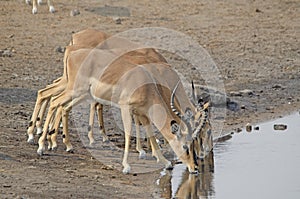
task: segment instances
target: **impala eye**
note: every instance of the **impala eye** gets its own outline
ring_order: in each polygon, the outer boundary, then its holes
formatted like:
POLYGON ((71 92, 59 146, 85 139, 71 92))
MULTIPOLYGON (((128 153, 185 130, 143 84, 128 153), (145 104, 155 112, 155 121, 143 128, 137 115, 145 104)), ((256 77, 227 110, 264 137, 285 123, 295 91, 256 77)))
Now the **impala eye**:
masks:
POLYGON ((187 155, 189 155, 189 149, 187 145, 184 145, 182 146, 184 150, 186 150, 187 155))
POLYGON ((171 121, 171 131, 174 135, 175 134, 179 131, 179 125, 175 122, 177 121, 172 120, 174 121, 171 121))

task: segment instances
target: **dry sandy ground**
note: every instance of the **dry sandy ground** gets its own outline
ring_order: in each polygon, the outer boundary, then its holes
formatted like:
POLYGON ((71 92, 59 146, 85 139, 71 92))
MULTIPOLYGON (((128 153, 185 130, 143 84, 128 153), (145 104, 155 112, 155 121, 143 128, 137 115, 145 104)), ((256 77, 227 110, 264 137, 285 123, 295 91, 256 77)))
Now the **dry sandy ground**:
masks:
MULTIPOLYGON (((220 71, 228 96, 240 106, 237 111, 228 111, 225 124, 227 130, 243 126, 249 122, 253 123, 267 119, 278 117, 300 109, 300 23, 300 3, 296 0, 259 0, 247 1, 243 0, 215 1, 191 0, 181 1, 159 0, 145 1, 119 0, 107 1, 75 1, 55 0, 56 14, 49 14, 45 5, 40 7, 38 15, 32 15, 30 7, 20 0, 0 0, 0 7, 0 66, 1 70, 0 87, 0 188, 1 198, 106 198, 159 198, 161 189, 154 184, 160 171, 143 174, 125 175, 104 165, 91 157, 90 153, 82 146, 78 137, 74 133, 72 140, 76 149, 74 154, 65 153, 62 146, 55 153, 42 157, 36 156, 36 146, 26 144, 26 128, 34 106, 37 90, 44 87, 62 74, 62 62, 63 54, 56 51, 57 47, 66 45, 72 33, 89 27, 106 31, 112 34, 134 28, 151 27, 163 27, 179 31, 190 36, 209 52, 220 71), (112 16, 103 16, 98 13, 108 14, 112 6, 119 11, 121 24, 117 24, 112 16), (76 16, 69 16, 72 9, 78 9, 81 13, 76 16), (238 93, 246 89, 251 90, 250 94, 238 93), (87 6, 83 2, 89 2, 87 6)), ((189 75, 192 68, 187 67, 183 70, 189 75)))

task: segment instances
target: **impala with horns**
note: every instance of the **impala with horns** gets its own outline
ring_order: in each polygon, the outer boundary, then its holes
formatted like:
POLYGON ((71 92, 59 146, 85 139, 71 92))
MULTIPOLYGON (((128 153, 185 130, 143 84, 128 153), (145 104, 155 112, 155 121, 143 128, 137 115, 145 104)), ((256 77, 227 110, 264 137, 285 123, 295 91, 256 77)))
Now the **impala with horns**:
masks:
MULTIPOLYGON (((196 160, 194 148, 194 139, 190 139, 199 136, 201 128, 188 125, 191 123, 195 126, 203 112, 194 110, 196 113, 192 118, 180 116, 179 111, 174 108, 179 105, 178 100, 175 100, 175 107, 174 104, 174 98, 177 87, 182 88, 178 75, 177 77, 178 84, 173 86, 174 90, 172 93, 169 85, 162 74, 166 72, 166 63, 160 63, 141 65, 131 61, 141 57, 136 51, 133 53, 127 53, 125 60, 122 54, 129 50, 125 48, 120 50, 96 50, 83 49, 72 52, 68 59, 68 65, 78 65, 81 69, 77 74, 70 71, 69 75, 68 88, 53 100, 55 106, 65 106, 63 110, 63 124, 67 127, 67 117, 69 109, 86 97, 91 96, 97 101, 101 103, 111 103, 116 106, 120 107, 125 131, 126 144, 123 164, 125 173, 129 172, 130 168, 127 162, 131 124, 131 116, 137 117, 140 122, 145 126, 149 127, 152 121, 159 128, 164 136, 169 142, 175 152, 188 166, 190 171, 195 171, 196 160), (166 122, 161 123, 161 116, 165 116, 166 122), (182 130, 185 130, 186 134, 181 134, 182 130), (171 98, 171 107, 169 103, 171 98), (137 84, 141 86, 137 88, 137 84), (183 125, 180 121, 184 121, 183 125), (161 105, 163 109, 159 108, 161 105)), ((42 154, 44 148, 45 134, 45 130, 39 141, 39 146, 38 153, 42 154)), ((185 96, 185 94, 180 93, 180 96, 185 96)), ((51 113, 47 112, 51 119, 51 113)), ((146 128, 147 132, 152 129, 146 128)), ((47 115, 46 122, 49 118, 47 115)), ((66 137, 68 132, 65 132, 66 137)))
MULTIPOLYGON (((42 0, 33 0, 32 5, 33 9, 32 7, 32 14, 37 14, 38 8, 37 10, 38 5, 41 5, 42 4, 42 0)), ((54 13, 55 11, 55 9, 52 3, 52 0, 47 0, 47 3, 49 8, 49 12, 54 13)), ((25 0, 25 2, 29 5, 31 4, 31 0, 25 0)))
MULTIPOLYGON (((101 31, 93 29, 87 29, 76 33, 72 35, 72 38, 69 46, 66 47, 64 59, 64 72, 62 77, 56 80, 55 80, 53 84, 49 85, 44 89, 39 90, 35 107, 28 129, 28 142, 33 144, 33 137, 34 123, 37 127, 37 135, 42 133, 41 125, 42 125, 43 118, 47 105, 52 97, 54 97, 58 95, 66 88, 68 79, 68 71, 70 71, 74 74, 78 69, 74 67, 69 67, 67 70, 66 64, 66 60, 71 52, 78 49, 87 47, 93 48, 98 46, 98 48, 112 48, 117 46, 110 44, 106 42, 104 45, 100 45, 103 41, 109 37, 109 35, 101 31)), ((92 128, 94 120, 95 110, 96 108, 100 129, 100 133, 103 138, 103 142, 107 141, 108 137, 106 136, 105 131, 102 112, 103 105, 97 102, 95 103, 91 103, 89 124, 88 131, 88 136, 90 141, 90 145, 94 143, 93 132, 93 128, 92 128)), ((61 119, 61 105, 60 107, 56 107, 57 109, 55 117, 52 117, 51 124, 48 131, 46 127, 48 126, 47 119, 46 121, 45 128, 44 132, 49 132, 47 133, 48 145, 48 149, 55 150, 57 146, 56 139, 61 119)), ((142 55, 146 57, 149 56, 152 58, 152 63, 156 58, 158 62, 166 62, 166 60, 158 53, 153 49, 149 49, 147 55, 142 55)), ((146 152, 142 149, 139 137, 139 133, 137 133, 137 144, 136 146, 137 150, 140 154, 140 158, 144 158, 146 152)), ((119 41, 118 40, 117 45, 127 45, 129 44, 119 41)), ((70 144, 67 144, 67 151, 72 151, 72 148, 70 144)), ((63 134, 63 141, 68 140, 68 137, 63 134)), ((153 156, 159 157, 153 149, 153 156)), ((139 125, 139 120, 135 117, 136 124, 139 125)), ((67 127, 64 127, 64 131, 67 131, 67 127)), ((137 132, 139 132, 139 129, 137 125, 137 132)), ((153 137, 147 139, 154 139, 153 137)))

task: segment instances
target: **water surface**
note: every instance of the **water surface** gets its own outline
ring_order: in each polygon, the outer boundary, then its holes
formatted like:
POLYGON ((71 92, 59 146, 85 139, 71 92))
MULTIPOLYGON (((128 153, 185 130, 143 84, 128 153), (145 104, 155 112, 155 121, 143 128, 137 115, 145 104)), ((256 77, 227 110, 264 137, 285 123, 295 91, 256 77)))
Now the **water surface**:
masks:
POLYGON ((200 174, 196 177, 191 177, 183 166, 176 166, 172 172, 168 173, 163 173, 160 184, 165 180, 168 175, 170 179, 170 193, 166 193, 167 188, 165 186, 161 197, 168 198, 183 198, 182 189, 186 189, 184 197, 191 198, 213 198, 230 199, 241 198, 245 199, 262 198, 293 198, 297 199, 300 198, 300 114, 296 113, 276 120, 258 124, 259 130, 254 130, 250 133, 243 130, 242 132, 234 134, 231 139, 216 144, 214 150, 214 163, 205 163, 200 174), (273 130, 274 124, 287 124, 287 130, 273 130))

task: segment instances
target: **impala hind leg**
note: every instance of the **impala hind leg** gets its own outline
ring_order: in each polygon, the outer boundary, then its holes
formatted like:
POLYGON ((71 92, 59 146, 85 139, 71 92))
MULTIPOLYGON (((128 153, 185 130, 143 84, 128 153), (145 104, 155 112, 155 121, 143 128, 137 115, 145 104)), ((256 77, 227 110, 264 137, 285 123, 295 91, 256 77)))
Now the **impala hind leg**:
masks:
POLYGON ((124 155, 122 163, 123 167, 123 172, 124 174, 128 174, 130 171, 130 166, 128 163, 128 159, 130 143, 131 132, 132 128, 131 123, 132 122, 131 117, 130 111, 128 106, 122 106, 121 109, 121 114, 124 128, 125 136, 125 146, 124 155))
POLYGON ((42 134, 42 124, 44 115, 47 107, 50 100, 50 97, 46 99, 45 98, 44 102, 43 102, 38 115, 36 122, 36 130, 37 128, 36 134, 38 135, 42 134))
POLYGON ((77 105, 80 103, 89 96, 88 94, 84 94, 82 95, 78 95, 77 97, 73 96, 71 101, 67 103, 62 103, 63 108, 62 109, 62 116, 63 134, 63 142, 66 146, 66 151, 69 152, 73 152, 73 148, 71 144, 69 135, 68 126, 68 121, 69 113, 72 107, 77 105))
POLYGON ((57 149, 57 140, 58 130, 61 122, 62 114, 62 106, 59 106, 57 109, 55 117, 52 125, 48 134, 47 138, 49 145, 48 144, 48 149, 55 150, 57 149))
POLYGON ((140 126, 139 121, 136 115, 133 115, 134 120, 136 128, 136 149, 139 153, 139 157, 140 159, 144 159, 146 157, 146 153, 142 148, 140 140, 140 126))
POLYGON ((38 142, 39 146, 37 152, 39 155, 43 155, 43 151, 45 150, 45 141, 48 133, 49 125, 54 115, 55 110, 60 106, 66 104, 71 101, 72 101, 72 97, 71 93, 67 91, 64 91, 57 96, 55 98, 53 97, 49 108, 45 122, 43 129, 43 132, 38 142))
POLYGON ((104 126, 103 115, 103 105, 99 103, 96 104, 97 115, 99 127, 100 133, 103 139, 103 142, 109 142, 109 139, 107 135, 106 134, 104 126))
POLYGON ((38 144, 39 146, 37 152, 39 155, 43 155, 43 153, 45 150, 45 142, 48 132, 49 123, 50 123, 56 109, 56 107, 51 107, 51 105, 48 111, 44 126, 42 134, 40 138, 39 139, 38 144))
POLYGON ((95 140, 93 134, 94 119, 96 106, 98 104, 95 102, 93 103, 91 103, 90 106, 89 121, 88 131, 89 145, 92 146, 95 142, 95 140))
POLYGON ((63 81, 61 77, 54 83, 50 85, 45 88, 38 91, 37 98, 33 113, 32 114, 30 122, 27 130, 28 138, 27 142, 32 143, 34 142, 34 137, 33 135, 34 127, 36 124, 38 128, 37 133, 41 133, 41 126, 46 108, 48 103, 50 99, 53 95, 56 95, 63 91, 65 87, 65 81, 63 81))

